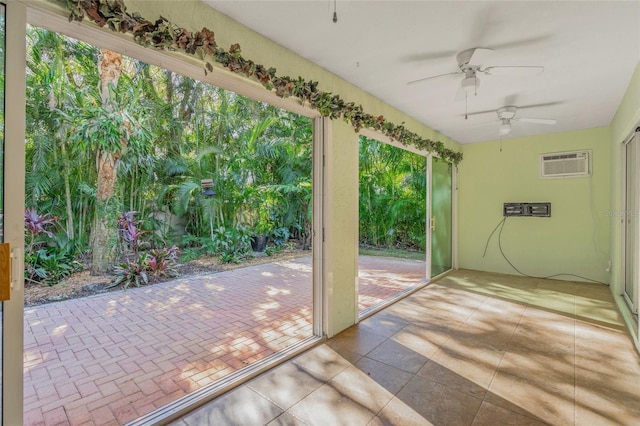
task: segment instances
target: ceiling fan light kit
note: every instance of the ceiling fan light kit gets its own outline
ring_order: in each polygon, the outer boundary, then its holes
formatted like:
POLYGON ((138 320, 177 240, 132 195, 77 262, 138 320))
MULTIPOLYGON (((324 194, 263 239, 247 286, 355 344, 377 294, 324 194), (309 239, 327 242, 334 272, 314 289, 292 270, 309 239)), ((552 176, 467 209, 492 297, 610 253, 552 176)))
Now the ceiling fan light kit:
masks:
POLYGON ((499 136, 508 136, 511 132, 511 124, 509 120, 507 119, 503 119, 501 124, 499 128, 499 136))
POLYGON ((474 75, 470 76, 468 76, 461 81, 461 89, 468 93, 473 93, 476 91, 480 84, 480 80, 474 75))

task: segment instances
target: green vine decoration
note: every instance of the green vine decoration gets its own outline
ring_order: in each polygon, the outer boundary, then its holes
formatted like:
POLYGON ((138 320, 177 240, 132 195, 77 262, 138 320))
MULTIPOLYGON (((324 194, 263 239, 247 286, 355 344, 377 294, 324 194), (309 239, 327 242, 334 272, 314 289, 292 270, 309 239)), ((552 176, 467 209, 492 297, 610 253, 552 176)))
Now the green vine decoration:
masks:
POLYGON ((442 142, 425 139, 405 128, 403 122, 399 125, 388 121, 382 115, 376 116, 366 113, 361 105, 343 100, 339 95, 319 90, 317 81, 308 81, 301 77, 277 76, 275 68, 264 66, 242 56, 240 44, 233 44, 228 50, 218 47, 213 32, 207 28, 194 32, 177 26, 161 16, 154 22, 145 19, 137 13, 128 13, 123 0, 66 0, 66 5, 70 12, 69 20, 81 21, 87 17, 101 27, 107 26, 111 31, 132 34, 135 41, 143 46, 161 50, 181 51, 203 60, 205 74, 213 70, 212 60, 233 72, 259 81, 266 90, 275 91, 276 95, 283 98, 296 97, 303 103, 315 109, 324 116, 333 119, 341 118, 352 125, 356 132, 364 128, 371 128, 406 146, 410 145, 422 150, 436 154, 446 161, 457 165, 462 159, 462 154, 446 148, 442 142))

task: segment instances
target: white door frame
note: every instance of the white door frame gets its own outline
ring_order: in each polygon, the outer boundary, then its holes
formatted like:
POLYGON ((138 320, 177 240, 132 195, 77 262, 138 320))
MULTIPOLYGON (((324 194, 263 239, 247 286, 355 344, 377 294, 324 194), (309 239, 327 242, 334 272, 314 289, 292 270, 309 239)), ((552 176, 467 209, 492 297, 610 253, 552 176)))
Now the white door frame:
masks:
MULTIPOLYGON (((24 256, 25 156, 25 111, 26 25, 29 23, 79 39, 99 47, 108 48, 134 58, 237 93, 287 110, 314 120, 314 131, 319 128, 319 113, 292 100, 282 98, 228 71, 216 69, 204 77, 201 64, 196 59, 173 52, 162 52, 140 46, 122 36, 86 23, 69 22, 56 3, 24 1, 11 1, 7 3, 6 72, 6 81, 11 83, 6 86, 5 99, 11 100, 5 112, 5 157, 12 161, 5 161, 5 184, 4 229, 5 242, 10 242, 15 258, 13 269, 14 284, 11 301, 5 302, 3 312, 3 336, 2 406, 4 410, 2 424, 7 425, 23 424, 23 356, 24 340, 23 323, 24 301, 24 256)), ((323 337, 325 326, 323 305, 322 256, 323 198, 322 140, 314 134, 313 151, 314 230, 313 247, 313 332, 316 337, 323 337)), ((148 416, 155 418, 176 416, 177 410, 171 408, 163 412, 153 412, 148 416)), ((304 348, 296 347, 290 352, 273 361, 280 362, 293 356, 304 348)), ((211 399, 215 393, 200 392, 194 399, 211 399)), ((272 365, 267 364, 247 373, 253 376, 272 365)))
POLYGON ((25 73, 26 59, 25 46, 27 11, 24 4, 12 1, 6 3, 6 31, 5 64, 6 75, 5 95, 4 210, 4 242, 11 243, 12 253, 12 290, 11 299, 4 303, 2 319, 2 352, 2 399, 3 415, 2 424, 7 425, 23 424, 23 324, 24 274, 23 265, 24 239, 25 157, 25 73))
MULTIPOLYGON (((431 259, 432 253, 431 242, 432 194, 432 166, 433 158, 439 158, 438 155, 410 146, 406 146, 373 129, 364 128, 360 130, 359 135, 367 137, 425 157, 427 186, 425 227, 426 231, 425 264, 425 281, 417 285, 410 291, 403 293, 401 297, 397 298, 393 298, 386 303, 381 304, 378 308, 372 311, 368 311, 365 316, 360 317, 360 311, 358 307, 359 285, 357 275, 355 278, 355 313, 356 323, 375 313, 400 299, 409 295, 450 272, 458 267, 457 254, 457 166, 452 165, 452 225, 451 240, 452 252, 452 268, 436 276, 431 278, 431 259)), ((358 238, 356 238, 356 253, 359 252, 358 238)), ((358 271, 357 263, 356 265, 356 271, 358 271)))

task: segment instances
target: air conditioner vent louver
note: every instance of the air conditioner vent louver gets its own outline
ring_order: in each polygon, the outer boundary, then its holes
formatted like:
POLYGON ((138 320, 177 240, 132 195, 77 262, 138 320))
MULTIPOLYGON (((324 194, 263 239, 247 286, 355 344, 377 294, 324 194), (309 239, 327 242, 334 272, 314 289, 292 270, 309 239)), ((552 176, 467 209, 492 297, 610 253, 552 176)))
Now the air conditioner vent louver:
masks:
POLYGON ((546 178, 582 177, 590 175, 590 151, 578 151, 574 152, 551 153, 540 155, 540 178, 546 178))

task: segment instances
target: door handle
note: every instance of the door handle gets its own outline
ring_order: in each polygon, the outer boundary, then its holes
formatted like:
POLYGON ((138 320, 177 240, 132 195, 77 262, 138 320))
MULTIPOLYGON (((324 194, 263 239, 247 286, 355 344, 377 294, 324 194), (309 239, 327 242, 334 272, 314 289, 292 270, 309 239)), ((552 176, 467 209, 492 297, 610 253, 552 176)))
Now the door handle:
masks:
POLYGON ((430 229, 433 231, 437 230, 436 229, 436 220, 435 216, 432 216, 430 219, 430 229))
POLYGON ((12 273, 11 269, 12 259, 10 245, 9 243, 2 243, 0 246, 0 301, 6 301, 10 300, 11 294, 12 273))

